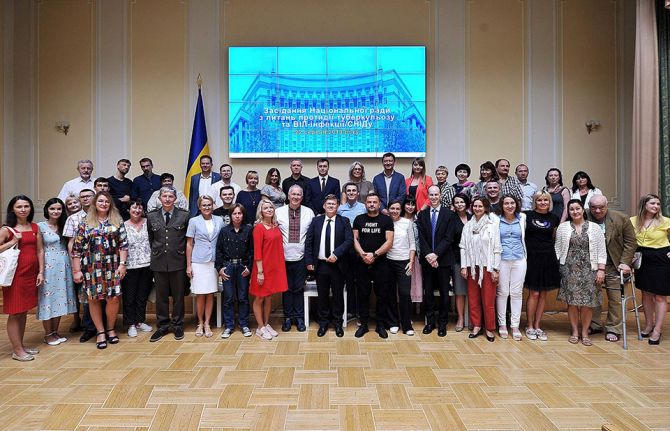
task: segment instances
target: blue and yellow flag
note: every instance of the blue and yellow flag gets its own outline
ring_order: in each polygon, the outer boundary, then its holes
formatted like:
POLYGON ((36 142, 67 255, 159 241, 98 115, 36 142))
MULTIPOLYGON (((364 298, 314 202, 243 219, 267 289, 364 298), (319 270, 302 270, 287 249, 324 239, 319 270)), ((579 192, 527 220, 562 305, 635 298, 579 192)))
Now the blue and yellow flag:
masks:
POLYGON ((200 172, 200 167, 199 160, 202 155, 210 155, 209 151, 208 142, 205 119, 203 102, 200 88, 199 88, 193 127, 192 136, 189 153, 184 189, 184 193, 187 199, 189 198, 191 180, 192 176, 200 172))

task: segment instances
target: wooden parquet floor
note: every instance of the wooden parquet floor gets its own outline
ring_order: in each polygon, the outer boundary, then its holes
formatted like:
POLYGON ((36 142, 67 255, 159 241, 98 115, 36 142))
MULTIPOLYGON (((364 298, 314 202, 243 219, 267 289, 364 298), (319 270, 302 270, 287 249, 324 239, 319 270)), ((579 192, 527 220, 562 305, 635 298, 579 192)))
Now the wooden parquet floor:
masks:
MULTIPOLYGON (((490 343, 483 337, 469 341, 467 331, 455 333, 451 324, 446 339, 420 334, 421 324, 414 324, 418 334, 412 337, 399 334, 382 341, 373 330, 359 341, 353 337, 354 325, 350 324, 343 339, 337 339, 332 329, 324 338, 317 338, 314 322, 307 333, 281 333, 273 342, 243 337, 238 330, 229 340, 221 340, 219 330, 212 339, 196 338, 192 322, 183 341, 175 341, 170 334, 158 343, 149 343, 149 333, 130 340, 123 333, 120 343, 98 352, 93 343, 79 344, 78 335, 58 347, 42 344, 42 326, 30 315, 26 343, 42 350, 33 363, 13 362, 4 330, 6 315, 0 321, 0 428, 15 430, 334 430, 513 430, 600 429, 604 423, 617 430, 670 429, 670 338, 653 347, 632 337, 628 351, 622 350, 622 343, 610 343, 596 335, 593 347, 569 344, 566 314, 546 315, 544 327, 550 337, 548 342, 500 340, 490 343)), ((65 333, 70 324, 68 317, 61 325, 65 333)), ((628 328, 634 328, 630 315, 628 328)))

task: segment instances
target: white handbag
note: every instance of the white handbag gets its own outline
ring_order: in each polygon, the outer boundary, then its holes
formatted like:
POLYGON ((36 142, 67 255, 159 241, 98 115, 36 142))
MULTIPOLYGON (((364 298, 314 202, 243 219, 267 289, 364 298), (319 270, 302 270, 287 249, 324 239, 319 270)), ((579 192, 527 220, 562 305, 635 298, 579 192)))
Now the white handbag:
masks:
MULTIPOLYGON (((0 286, 11 286, 17 268, 20 251, 17 243, 12 247, 0 253, 0 286)), ((7 227, 16 237, 16 232, 7 226, 7 227)))

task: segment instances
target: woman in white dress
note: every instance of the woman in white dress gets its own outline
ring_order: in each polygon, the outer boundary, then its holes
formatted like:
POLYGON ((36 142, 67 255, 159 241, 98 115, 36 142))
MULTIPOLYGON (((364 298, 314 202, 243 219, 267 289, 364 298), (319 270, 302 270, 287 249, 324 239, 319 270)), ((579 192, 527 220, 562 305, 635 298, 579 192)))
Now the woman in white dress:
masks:
POLYGON ((211 337, 213 334, 210 327, 210 320, 213 308, 213 293, 217 292, 218 287, 218 274, 215 268, 216 246, 219 233, 223 225, 222 217, 212 217, 214 202, 213 198, 204 194, 198 200, 198 207, 200 211, 200 215, 190 219, 186 235, 187 239, 186 252, 187 274, 191 281, 191 292, 196 295, 196 307, 198 319, 198 325, 194 334, 198 337, 202 336, 211 337))

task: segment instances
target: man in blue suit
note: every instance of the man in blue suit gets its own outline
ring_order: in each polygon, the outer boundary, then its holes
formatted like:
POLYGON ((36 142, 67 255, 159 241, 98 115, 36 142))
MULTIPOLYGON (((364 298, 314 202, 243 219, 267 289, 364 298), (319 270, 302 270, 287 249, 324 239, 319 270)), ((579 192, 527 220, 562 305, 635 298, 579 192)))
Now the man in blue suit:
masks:
MULTIPOLYGON (((214 183, 221 180, 220 174, 212 171, 212 158, 208 155, 201 156, 199 161, 202 172, 195 175, 191 178, 189 193, 189 210, 191 218, 199 214, 197 203, 198 199, 201 195, 207 195, 211 186, 214 183)), ((216 200, 216 195, 212 197, 216 200)))
POLYGON ((323 208, 326 214, 320 215, 313 220, 308 230, 305 245, 305 257, 308 270, 316 272, 316 279, 318 295, 318 320, 319 328, 316 336, 323 337, 326 333, 330 322, 334 325, 337 337, 344 336, 343 325, 344 299, 343 295, 345 276, 347 271, 349 251, 353 245, 353 236, 350 222, 345 218, 337 214, 338 204, 338 199, 336 195, 330 194, 325 197, 323 208), (333 299, 331 304, 329 299, 331 290, 333 299))
POLYGON ((395 155, 391 152, 383 154, 382 161, 384 170, 373 178, 373 185, 374 189, 381 199, 381 213, 387 214, 388 203, 395 200, 402 201, 405 199, 406 193, 405 177, 394 170, 395 164, 395 155))
POLYGON ((329 167, 329 160, 325 158, 322 158, 317 161, 317 166, 318 176, 315 177, 309 180, 308 186, 308 193, 305 194, 311 197, 310 201, 311 207, 316 215, 323 214, 324 210, 323 206, 327 195, 332 194, 338 197, 341 192, 339 180, 328 175, 329 167))

